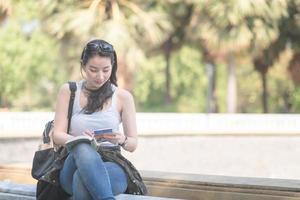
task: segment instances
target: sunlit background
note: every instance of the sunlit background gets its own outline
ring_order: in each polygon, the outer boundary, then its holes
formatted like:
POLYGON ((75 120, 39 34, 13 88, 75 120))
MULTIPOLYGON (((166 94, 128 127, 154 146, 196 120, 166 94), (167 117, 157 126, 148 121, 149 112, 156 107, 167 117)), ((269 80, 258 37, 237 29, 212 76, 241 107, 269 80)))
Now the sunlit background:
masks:
POLYGON ((17 111, 52 111, 59 86, 68 80, 80 80, 79 59, 85 43, 92 38, 102 38, 113 44, 117 50, 119 63, 119 85, 134 93, 138 112, 216 112, 261 113, 265 112, 276 113, 298 113, 300 105, 300 66, 299 41, 300 29, 298 8, 300 3, 296 0, 258 1, 253 0, 209 1, 192 0, 140 1, 130 1, 126 0, 114 1, 87 0, 83 1, 69 0, 43 0, 39 1, 1 0, 0 5, 0 50, 0 108, 4 110, 17 111))

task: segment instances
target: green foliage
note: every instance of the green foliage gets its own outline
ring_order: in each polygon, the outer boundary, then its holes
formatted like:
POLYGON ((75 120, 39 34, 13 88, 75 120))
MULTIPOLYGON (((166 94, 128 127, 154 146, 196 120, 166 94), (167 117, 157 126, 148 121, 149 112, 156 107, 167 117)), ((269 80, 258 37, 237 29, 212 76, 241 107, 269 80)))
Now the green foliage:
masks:
POLYGON ((255 72, 252 65, 248 63, 241 63, 244 65, 237 68, 237 78, 238 76, 237 85, 237 99, 238 103, 237 108, 238 112, 243 113, 258 113, 262 112, 261 103, 261 92, 260 94, 261 88, 262 88, 260 79, 259 74, 255 72))
POLYGON ((171 65, 171 80, 172 84, 171 89, 171 94, 173 99, 173 103, 169 105, 164 105, 164 97, 165 87, 164 89, 165 79, 164 77, 165 73, 165 62, 162 56, 155 57, 144 63, 139 70, 137 74, 137 82, 134 90, 140 111, 163 112, 205 112, 206 100, 206 89, 207 81, 203 64, 201 62, 201 58, 199 52, 195 49, 186 46, 172 56, 171 65))
POLYGON ((147 111, 151 110, 156 108, 154 107, 161 107, 163 101, 164 69, 164 60, 161 56, 157 56, 143 62, 139 68, 136 73, 136 81, 134 91, 134 95, 135 95, 138 107, 138 110, 147 111))
POLYGON ((294 90, 291 91, 291 102, 293 103, 291 103, 293 107, 293 112, 295 113, 299 113, 300 111, 300 85, 296 85, 295 87, 294 85, 294 90))
POLYGON ((171 64, 173 65, 171 70, 172 78, 172 86, 171 93, 177 103, 177 107, 176 111, 181 112, 205 112, 206 106, 206 94, 207 80, 203 63, 201 63, 201 56, 199 52, 195 49, 184 46, 182 49, 174 54, 171 64))
MULTIPOLYGON (((53 107, 53 102, 54 102, 58 85, 65 79, 65 74, 60 64, 58 57, 58 46, 54 40, 50 38, 38 28, 38 21, 30 18, 36 15, 31 13, 29 16, 25 15, 22 10, 24 9, 21 5, 17 4, 15 8, 16 14, 10 18, 8 22, 0 29, 0 49, 1 47, 0 58, 1 61, 0 66, 0 107, 12 107, 15 109, 28 110, 53 107), (24 17, 17 16, 21 14, 24 17)), ((29 0, 27 7, 31 5, 29 0)))
MULTIPOLYGON (((271 113, 295 113, 299 112, 300 108, 300 87, 294 84, 289 77, 287 70, 287 66, 292 54, 291 49, 289 49, 280 55, 280 59, 276 63, 270 70, 267 77, 267 83, 269 99, 268 103, 269 105, 269 109, 271 113)), ((254 71, 252 64, 239 63, 244 64, 243 67, 239 67, 237 72, 238 82, 238 111, 244 113, 259 113, 263 112, 263 111, 260 105, 261 103, 261 95, 260 91, 262 87, 260 79, 259 74, 254 71)))
POLYGON ((276 113, 294 113, 299 112, 299 99, 296 97, 300 95, 299 87, 294 84, 290 78, 287 69, 290 60, 292 55, 292 49, 288 49, 280 55, 280 59, 276 63, 269 72, 269 78, 268 82, 269 92, 269 98, 270 96, 269 103, 270 111, 276 113))
POLYGON ((100 1, 90 8, 90 1, 79 1, 75 0, 61 1, 11 0, 13 11, 6 22, 0 23, 0 61, 0 107, 7 107, 17 110, 52 110, 58 89, 61 84, 71 78, 78 77, 73 74, 77 65, 83 41, 95 36, 104 38, 112 42, 117 50, 119 58, 119 68, 126 71, 119 75, 124 76, 126 81, 135 80, 134 92, 139 112, 206 112, 208 88, 207 72, 202 60, 207 56, 217 65, 216 93, 220 112, 226 112, 227 78, 227 69, 226 56, 231 52, 237 61, 236 65, 238 112, 247 113, 251 112, 258 113, 262 112, 261 99, 262 84, 260 75, 254 70, 252 62, 253 56, 262 55, 262 49, 269 48, 278 50, 278 55, 283 51, 283 47, 288 49, 279 60, 275 60, 274 56, 265 56, 261 60, 271 59, 274 64, 267 74, 268 99, 269 111, 283 113, 287 112, 296 113, 300 111, 300 86, 295 85, 290 79, 286 71, 287 66, 293 51, 299 51, 298 34, 299 25, 290 19, 289 9, 293 10, 292 2, 298 5, 298 1, 247 1, 241 0, 219 1, 201 1, 197 0, 181 1, 177 0, 167 1, 112 1, 113 6, 107 7, 110 1, 100 1), (165 106, 166 79, 165 70, 166 62, 162 52, 166 51, 165 42, 168 38, 172 38, 173 49, 170 66, 171 74, 171 91, 172 103, 165 106), (280 35, 284 45, 270 46, 280 35), (285 46, 287 32, 292 42, 290 46, 285 46), (147 58, 145 52, 152 56, 147 58))

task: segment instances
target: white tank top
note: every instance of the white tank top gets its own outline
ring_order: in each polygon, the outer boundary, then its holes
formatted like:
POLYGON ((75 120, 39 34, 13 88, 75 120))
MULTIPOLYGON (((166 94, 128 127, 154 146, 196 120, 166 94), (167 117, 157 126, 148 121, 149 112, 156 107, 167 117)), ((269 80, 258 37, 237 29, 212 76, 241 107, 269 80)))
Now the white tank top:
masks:
MULTIPOLYGON (((80 98, 82 90, 82 85, 84 80, 77 83, 77 89, 75 95, 71 123, 70 130, 70 134, 74 136, 78 136, 82 134, 85 130, 89 130, 93 132, 94 130, 101 129, 112 129, 116 131, 119 131, 119 126, 121 122, 121 118, 119 113, 117 109, 116 94, 116 87, 112 84, 113 93, 112 97, 111 106, 102 111, 95 112, 91 114, 85 114, 82 107, 80 105, 80 98)), ((100 145, 109 146, 113 146, 115 145, 109 142, 104 142, 100 145)))

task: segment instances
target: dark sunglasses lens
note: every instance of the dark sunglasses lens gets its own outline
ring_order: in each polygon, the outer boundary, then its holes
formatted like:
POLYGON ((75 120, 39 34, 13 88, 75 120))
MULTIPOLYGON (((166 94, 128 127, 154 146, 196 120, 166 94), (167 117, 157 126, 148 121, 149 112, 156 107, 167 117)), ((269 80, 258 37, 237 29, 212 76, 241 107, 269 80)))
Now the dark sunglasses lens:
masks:
POLYGON ((93 49, 99 50, 100 48, 98 44, 93 43, 89 43, 88 45, 87 43, 87 47, 93 49))
POLYGON ((113 52, 114 50, 113 51, 113 46, 107 43, 90 43, 86 46, 102 51, 107 52, 113 52))
POLYGON ((102 50, 107 51, 113 51, 113 49, 112 45, 111 45, 107 43, 102 43, 101 47, 102 45, 102 50))

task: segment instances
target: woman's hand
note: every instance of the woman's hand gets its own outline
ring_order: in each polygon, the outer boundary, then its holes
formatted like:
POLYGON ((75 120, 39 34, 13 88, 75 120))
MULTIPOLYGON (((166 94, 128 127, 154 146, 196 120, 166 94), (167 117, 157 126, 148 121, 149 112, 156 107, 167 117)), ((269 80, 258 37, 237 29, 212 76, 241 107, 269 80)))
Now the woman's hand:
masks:
POLYGON ((86 136, 94 137, 95 134, 91 131, 89 130, 85 130, 83 133, 83 135, 88 135, 86 136))
POLYGON ((120 133, 121 132, 115 131, 112 133, 105 134, 97 135, 98 134, 94 135, 96 139, 105 139, 114 144, 122 144, 125 140, 126 136, 125 138, 125 135, 120 133))

